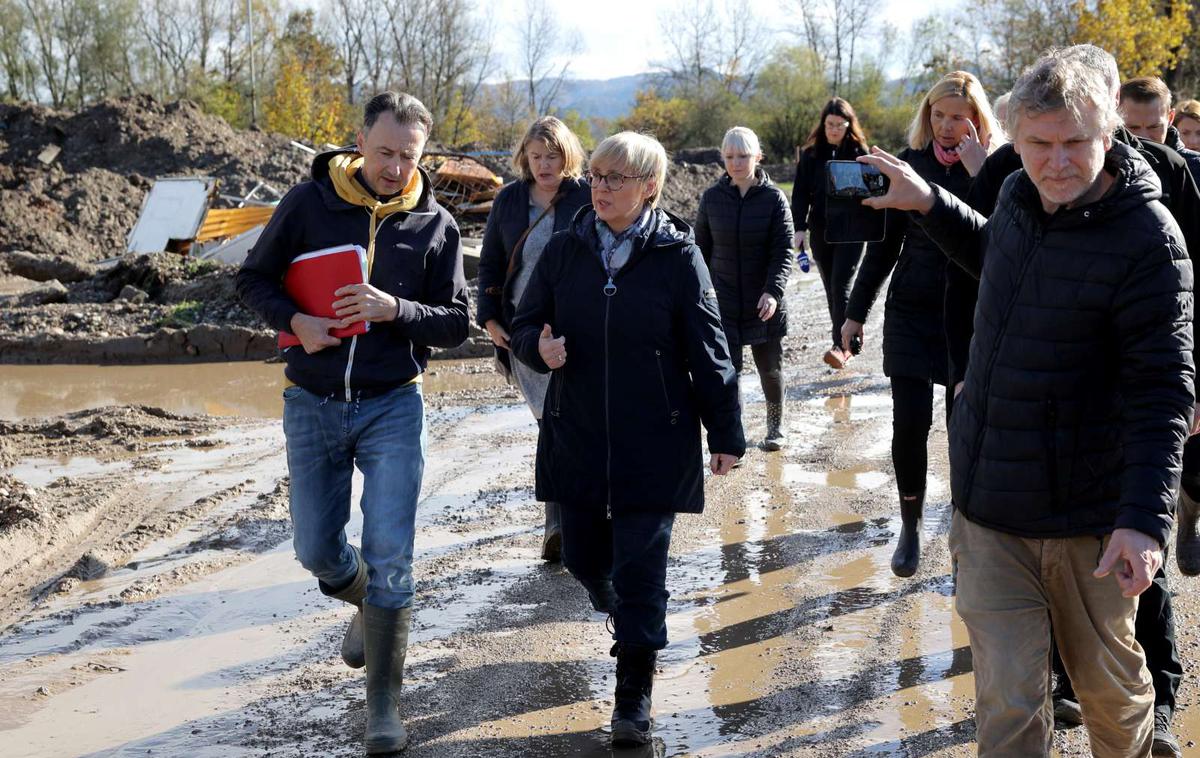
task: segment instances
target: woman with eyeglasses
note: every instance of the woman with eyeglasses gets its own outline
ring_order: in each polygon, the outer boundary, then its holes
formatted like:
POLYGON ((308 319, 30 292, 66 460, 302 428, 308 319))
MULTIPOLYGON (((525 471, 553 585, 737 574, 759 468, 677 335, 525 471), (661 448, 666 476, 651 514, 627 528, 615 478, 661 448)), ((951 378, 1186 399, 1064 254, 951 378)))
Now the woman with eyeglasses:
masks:
POLYGON ((795 224, 794 247, 799 250, 806 246, 810 247, 824 286, 832 327, 832 344, 823 355, 824 362, 835 369, 843 369, 853 354, 842 346, 841 330, 852 282, 863 252, 862 243, 829 243, 825 241, 825 164, 830 160, 853 160, 867 152, 867 143, 852 106, 841 97, 833 97, 825 105, 800 154, 792 194, 792 217, 795 224))
POLYGON ((726 174, 702 194, 696 220, 695 236, 716 287, 725 332, 736 372, 741 373, 744 346, 750 346, 766 401, 767 430, 761 447, 769 451, 778 451, 788 442, 782 428, 784 405, 782 371, 782 340, 787 332, 787 315, 783 297, 791 268, 792 217, 787 198, 759 165, 763 157, 757 136, 752 130, 740 126, 729 129, 723 137, 722 153, 726 174))
MULTIPOLYGON (((585 155, 577 136, 558 118, 546 115, 532 123, 513 151, 512 164, 520 178, 506 186, 496 196, 485 228, 479 266, 477 309, 477 323, 487 331, 495 346, 497 362, 507 378, 515 382, 540 426, 549 377, 510 359, 509 328, 517 305, 550 237, 556 232, 565 229, 576 212, 590 201, 589 187, 581 178, 585 155)), ((561 529, 558 503, 550 501, 545 503, 545 518, 541 554, 543 560, 557 563, 561 558, 561 529)))
MULTIPOLYGON (((902 577, 912 576, 919 566, 920 538, 927 473, 927 441, 932 422, 934 384, 944 386, 947 420, 952 407, 947 330, 960 327, 944 318, 948 276, 963 275, 952 263, 949 274, 944 253, 906 213, 889 211, 884 241, 869 244, 849 300, 842 330, 843 345, 864 337, 864 323, 884 281, 892 275, 885 305, 883 344, 883 372, 890 378, 893 407, 893 432, 891 452, 900 503, 901 529, 891 563, 892 573, 902 577)), ((926 93, 908 130, 909 147, 899 153, 928 183, 939 185, 960 198, 965 198, 974 177, 991 151, 1005 138, 979 80, 968 72, 956 71, 944 76, 926 93)))
POLYGON ((537 497, 561 503, 564 565, 586 589, 595 610, 612 614, 617 665, 611 740, 617 748, 649 743, 651 695, 656 653, 666 645, 667 557, 675 513, 699 513, 704 505, 701 422, 708 431, 709 469, 718 476, 728 473, 745 450, 736 381, 712 283, 688 224, 657 207, 666 174, 667 158, 663 147, 650 136, 623 131, 600 142, 590 160, 591 207, 584 208, 564 231, 553 236, 534 271, 514 318, 511 342, 515 357, 535 370, 551 375, 537 455, 537 497))

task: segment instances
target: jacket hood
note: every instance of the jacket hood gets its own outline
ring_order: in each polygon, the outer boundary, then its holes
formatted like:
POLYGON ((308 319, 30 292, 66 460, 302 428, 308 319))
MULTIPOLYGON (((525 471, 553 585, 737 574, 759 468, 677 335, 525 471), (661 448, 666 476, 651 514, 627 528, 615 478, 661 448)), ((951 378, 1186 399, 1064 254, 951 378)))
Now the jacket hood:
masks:
POLYGON ((1178 131, 1174 126, 1168 126, 1164 144, 1177 152, 1181 152, 1186 148, 1178 131))
MULTIPOLYGON (((1105 196, 1087 205, 1058 211, 1053 217, 1056 224, 1076 225, 1102 218, 1121 214, 1162 197, 1162 191, 1159 178, 1147 161, 1135 148, 1118 139, 1113 144, 1105 158, 1104 169, 1115 176, 1114 184, 1105 196)), ((1021 170, 1014 197, 1019 203, 1037 211, 1036 215, 1041 214, 1041 201, 1036 187, 1025 172, 1021 170)))
MULTIPOLYGON (((329 208, 339 210, 359 207, 345 201, 337 193, 330 175, 330 163, 334 157, 343 154, 359 155, 355 146, 347 146, 321 153, 314 157, 310 170, 312 181, 319 187, 324 201, 329 208)), ((418 165, 422 180, 422 191, 416 205, 409 213, 428 215, 436 212, 439 207, 432 192, 432 180, 426 171, 418 165)))
MULTIPOLYGON (((693 229, 686 221, 674 214, 661 208, 651 208, 651 217, 646 229, 636 236, 634 250, 641 248, 660 248, 678 244, 687 245, 695 241, 693 229)), ((592 205, 588 204, 581 207, 572 220, 568 229, 570 234, 592 247, 598 244, 595 228, 596 215, 592 205)))

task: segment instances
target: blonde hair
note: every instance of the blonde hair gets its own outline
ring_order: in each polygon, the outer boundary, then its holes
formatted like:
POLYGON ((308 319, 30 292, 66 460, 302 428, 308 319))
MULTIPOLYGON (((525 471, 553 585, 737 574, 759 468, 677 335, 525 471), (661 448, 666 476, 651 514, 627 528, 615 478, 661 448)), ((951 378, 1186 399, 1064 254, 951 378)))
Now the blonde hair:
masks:
POLYGON ((1200 122, 1200 101, 1190 99, 1178 103, 1175 110, 1175 114, 1172 124, 1176 123, 1181 118, 1190 118, 1200 122))
POLYGON ((728 148, 743 150, 752 156, 761 156, 762 152, 759 139, 751 129, 741 126, 731 127, 725 134, 722 143, 722 153, 728 148))
POLYGON ((578 137, 559 119, 553 116, 542 116, 532 123, 514 148, 511 164, 523 181, 529 182, 534 180, 533 173, 529 166, 526 151, 530 141, 537 140, 546 143, 552 150, 560 153, 564 159, 562 174, 563 178, 577 178, 581 176, 585 157, 584 151, 578 137))
POLYGON ((911 148, 919 150, 928 146, 934 137, 930 116, 933 105, 944 97, 955 96, 963 97, 974 110, 979 123, 977 129, 980 141, 992 150, 1005 140, 1004 130, 994 115, 986 94, 979 80, 969 72, 955 71, 946 75, 931 88, 922 101, 909 127, 908 141, 911 148))
POLYGON ((667 157, 665 149, 653 136, 629 131, 624 131, 606 138, 595 148, 590 159, 590 165, 594 167, 597 163, 610 165, 615 169, 629 175, 655 179, 655 191, 647 200, 648 207, 656 207, 662 193, 667 171, 667 157))

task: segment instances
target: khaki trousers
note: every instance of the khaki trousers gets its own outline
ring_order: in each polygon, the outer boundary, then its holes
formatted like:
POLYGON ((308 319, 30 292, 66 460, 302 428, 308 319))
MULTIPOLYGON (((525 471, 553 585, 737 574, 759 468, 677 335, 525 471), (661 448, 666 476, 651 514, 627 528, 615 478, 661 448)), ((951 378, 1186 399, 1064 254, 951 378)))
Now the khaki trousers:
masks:
POLYGON ((1095 758, 1126 758, 1150 756, 1153 725, 1153 688, 1142 650, 1133 637, 1137 598, 1124 598, 1113 575, 1097 580, 1092 575, 1108 538, 1027 539, 975 525, 955 510, 948 542, 956 572, 956 609, 968 629, 975 677, 977 741, 979 756, 1048 757, 1052 745, 1053 719, 1050 692, 1051 627, 1057 638, 1061 655, 1079 700, 1095 758))

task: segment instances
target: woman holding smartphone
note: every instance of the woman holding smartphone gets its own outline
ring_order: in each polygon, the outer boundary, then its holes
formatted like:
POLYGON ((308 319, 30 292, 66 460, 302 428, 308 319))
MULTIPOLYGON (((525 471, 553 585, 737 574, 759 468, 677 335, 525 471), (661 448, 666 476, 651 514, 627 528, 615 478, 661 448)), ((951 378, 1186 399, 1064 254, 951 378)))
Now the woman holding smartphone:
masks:
MULTIPOLYGON (((949 388, 948 349, 943 316, 948 264, 943 253, 905 213, 889 212, 885 239, 869 244, 851 294, 841 332, 842 348, 848 351, 852 340, 863 340, 867 314, 888 274, 893 275, 886 299, 883 336, 884 372, 890 377, 893 402, 892 458, 899 493, 902 527, 890 567, 897 576, 908 577, 917 571, 920 554, 920 534, 927 475, 927 438, 932 424, 933 384, 946 386, 946 412, 948 418, 953 397, 949 388)), ((958 71, 945 75, 924 97, 909 128, 909 146, 899 154, 927 181, 941 186, 963 199, 986 156, 1004 137, 980 82, 970 73, 958 71)))
POLYGON ((842 369, 851 357, 851 353, 843 348, 840 334, 851 285, 864 248, 861 243, 832 244, 825 242, 825 165, 830 160, 852 160, 867 153, 867 143, 852 106, 841 97, 834 97, 826 103, 800 154, 792 194, 792 216, 795 224, 794 247, 799 250, 806 244, 810 247, 823 283, 832 324, 832 344, 823 357, 824 362, 835 369, 842 369))

